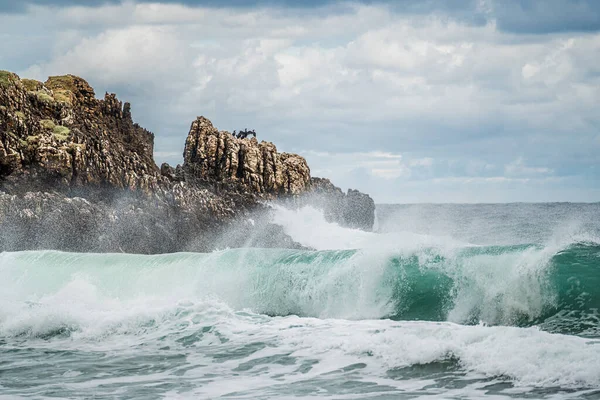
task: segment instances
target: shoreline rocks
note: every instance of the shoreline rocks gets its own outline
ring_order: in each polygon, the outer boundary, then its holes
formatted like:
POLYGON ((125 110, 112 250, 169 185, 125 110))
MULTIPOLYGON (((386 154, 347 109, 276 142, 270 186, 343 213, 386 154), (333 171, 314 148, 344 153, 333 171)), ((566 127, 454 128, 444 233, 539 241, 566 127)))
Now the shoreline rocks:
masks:
POLYGON ((311 177, 305 158, 295 154, 279 153, 274 143, 233 137, 229 132, 217 130, 207 118, 201 116, 192 122, 183 153, 184 163, 174 168, 165 163, 159 168, 153 160, 154 134, 133 122, 130 103, 121 103, 114 94, 105 94, 104 99, 96 99, 94 89, 83 79, 72 75, 51 77, 44 83, 20 78, 15 74, 0 70, 0 251, 38 249, 104 252, 157 253, 183 251, 211 251, 217 246, 303 247, 285 235, 281 227, 268 223, 266 200, 299 199, 299 205, 314 197, 331 220, 346 226, 370 230, 372 226, 373 202, 368 196, 354 190, 344 194, 329 181, 311 177))
POLYGON ((276 146, 272 143, 263 141, 259 143, 256 138, 244 139, 235 138, 231 133, 224 131, 218 131, 209 120, 203 117, 198 117, 192 124, 185 144, 183 172, 186 180, 200 182, 227 183, 244 187, 248 191, 262 195, 266 198, 289 195, 298 195, 307 191, 310 186, 310 170, 304 158, 296 154, 278 153, 276 146))
POLYGON ((311 180, 311 189, 306 202, 314 206, 323 210, 326 219, 330 222, 335 222, 342 226, 350 228, 371 231, 373 228, 375 220, 375 204, 373 200, 369 195, 362 193, 357 190, 350 189, 345 193, 328 179, 324 178, 313 177, 311 180))
POLYGON ((132 122, 129 104, 120 102, 114 94, 106 94, 102 100, 96 99, 94 91, 84 79, 69 75, 49 78, 45 83, 28 80, 21 80, 14 74, 0 72, 0 190, 19 191, 23 187, 40 189, 59 190, 81 187, 109 187, 150 192, 158 186, 160 175, 153 159, 154 134, 132 122))

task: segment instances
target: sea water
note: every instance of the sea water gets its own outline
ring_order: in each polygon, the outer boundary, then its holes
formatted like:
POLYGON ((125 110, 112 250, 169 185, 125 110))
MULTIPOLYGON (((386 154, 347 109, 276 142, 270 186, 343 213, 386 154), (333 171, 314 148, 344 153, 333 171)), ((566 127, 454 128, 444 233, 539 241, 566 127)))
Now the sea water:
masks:
POLYGON ((600 204, 514 204, 510 205, 468 205, 378 206, 377 232, 361 232, 326 222, 319 211, 309 207, 294 211, 276 207, 273 218, 296 241, 315 250, 264 249, 220 249, 208 254, 184 253, 149 256, 122 254, 79 254, 50 251, 0 253, 0 399, 28 398, 163 399, 221 398, 242 399, 388 399, 428 397, 447 398, 600 398, 600 204))

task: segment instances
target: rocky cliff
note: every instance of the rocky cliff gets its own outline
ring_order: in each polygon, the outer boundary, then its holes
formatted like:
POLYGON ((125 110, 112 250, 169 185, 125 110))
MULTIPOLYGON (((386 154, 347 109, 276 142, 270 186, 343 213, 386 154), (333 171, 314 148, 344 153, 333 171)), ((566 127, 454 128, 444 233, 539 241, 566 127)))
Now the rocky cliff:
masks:
POLYGON ((72 75, 51 77, 44 83, 20 78, 15 74, 0 71, 0 251, 50 248, 74 251, 119 251, 145 253, 184 251, 204 251, 226 246, 300 247, 264 217, 267 208, 263 201, 284 198, 307 199, 315 194, 322 198, 332 194, 335 201, 322 204, 332 219, 348 226, 370 229, 369 216, 355 217, 360 213, 372 214, 364 195, 338 193, 333 185, 310 178, 310 170, 304 158, 297 155, 278 152, 274 144, 250 139, 237 139, 228 132, 217 130, 208 119, 199 116, 192 124, 185 144, 183 165, 174 168, 166 164, 158 168, 153 159, 153 134, 132 121, 130 105, 119 101, 114 94, 105 94, 104 99, 97 99, 93 90, 85 80, 72 75), (363 210, 353 214, 349 210, 357 205, 363 210), (253 224, 247 223, 252 213, 253 224))
POLYGON ((373 228, 375 217, 375 204, 373 200, 369 195, 362 193, 357 190, 350 189, 345 193, 328 179, 315 177, 311 179, 311 186, 307 196, 307 201, 314 206, 322 209, 327 220, 334 222, 347 227, 369 231, 373 228))
POLYGON ((185 144, 183 169, 187 180, 196 180, 203 182, 229 183, 243 187, 252 192, 268 197, 283 195, 298 195, 307 191, 310 186, 310 170, 304 158, 295 154, 279 153, 273 143, 263 141, 259 143, 254 137, 249 139, 237 139, 229 132, 217 130, 207 118, 200 117, 193 122, 185 144))
POLYGON ((106 94, 103 100, 96 99, 94 91, 85 80, 71 75, 51 77, 44 83, 32 80, 22 79, 12 73, 0 72, 0 188, 48 189, 104 186, 149 192, 156 188, 160 174, 153 160, 153 134, 132 122, 129 103, 122 104, 114 94, 106 94))

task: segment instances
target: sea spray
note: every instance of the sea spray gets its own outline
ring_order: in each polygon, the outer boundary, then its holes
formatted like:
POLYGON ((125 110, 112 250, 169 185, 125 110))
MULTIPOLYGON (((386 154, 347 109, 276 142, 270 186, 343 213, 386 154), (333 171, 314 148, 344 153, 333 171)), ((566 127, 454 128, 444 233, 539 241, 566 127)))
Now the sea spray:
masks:
POLYGON ((276 210, 274 217, 295 240, 316 250, 264 249, 228 249, 205 254, 183 253, 150 256, 119 254, 81 254, 46 251, 0 254, 0 397, 123 398, 323 398, 416 398, 428 395, 440 397, 593 398, 600 396, 600 244, 597 226, 577 222, 582 215, 594 215, 595 205, 538 206, 541 211, 560 210, 561 219, 541 213, 531 222, 537 208, 523 204, 527 213, 514 206, 474 206, 475 213, 485 211, 479 223, 464 217, 468 207, 447 218, 438 211, 431 224, 441 221, 447 229, 453 217, 480 231, 466 233, 462 226, 433 233, 422 223, 405 224, 401 218, 390 231, 390 217, 378 213, 383 231, 371 233, 347 229, 328 223, 316 209, 276 210), (511 220, 504 209, 517 210, 511 220), (576 222, 553 226, 555 220, 576 222), (507 227, 516 231, 511 242, 507 227), (542 227, 532 235, 531 224, 542 227))
MULTIPOLYGON (((7 335, 38 331, 39 319, 47 309, 46 318, 58 322, 57 309, 63 309, 65 318, 64 326, 77 328, 77 318, 72 315, 91 307, 106 317, 102 309, 117 299, 132 308, 140 304, 172 304, 175 300, 197 301, 209 298, 216 299, 235 309, 275 316, 297 315, 307 317, 357 319, 377 319, 381 318, 442 321, 473 324, 529 326, 553 321, 547 329, 559 332, 566 328, 556 317, 566 312, 571 320, 576 312, 581 320, 592 321, 600 304, 600 292, 593 286, 600 281, 600 271, 596 266, 599 246, 575 243, 556 253, 534 246, 486 247, 466 247, 442 252, 429 248, 401 254, 373 253, 367 250, 335 250, 313 251, 274 249, 234 249, 205 254, 185 253, 151 256, 110 254, 106 255, 45 252, 0 253, 0 280, 7 285, 0 308, 0 329, 7 335), (562 259, 577 258, 579 267, 575 270, 561 264, 562 259), (30 325, 24 322, 31 315, 30 325)), ((588 322, 580 324, 583 333, 593 328, 588 322)))

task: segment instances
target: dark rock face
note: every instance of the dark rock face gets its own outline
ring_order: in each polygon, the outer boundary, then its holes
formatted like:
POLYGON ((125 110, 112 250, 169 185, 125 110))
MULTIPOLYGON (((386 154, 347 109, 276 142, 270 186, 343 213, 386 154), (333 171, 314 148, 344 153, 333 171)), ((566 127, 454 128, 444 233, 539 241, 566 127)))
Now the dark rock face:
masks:
POLYGON ((282 232, 280 227, 261 220, 259 230, 244 215, 249 212, 239 198, 225 198, 203 189, 192 189, 183 184, 177 184, 169 192, 161 196, 142 197, 131 194, 117 196, 103 201, 92 201, 79 197, 68 197, 60 193, 28 192, 23 195, 10 195, 0 191, 0 251, 11 251, 50 249, 83 252, 118 252, 152 254, 185 251, 204 252, 219 248, 243 246, 303 248, 282 232))
POLYGON ((270 224, 264 200, 304 196, 309 193, 318 194, 323 203, 327 197, 334 206, 323 207, 333 218, 347 226, 370 229, 369 211, 372 201, 368 196, 352 191, 345 195, 328 181, 310 178, 310 170, 304 158, 294 154, 278 153, 274 144, 250 139, 237 139, 227 132, 216 130, 208 119, 200 116, 193 122, 185 145, 184 164, 174 168, 165 163, 158 169, 153 159, 153 134, 133 122, 129 103, 121 103, 114 94, 106 94, 103 99, 96 99, 93 89, 82 79, 71 75, 51 77, 44 83, 20 78, 12 73, 0 71, 0 251, 51 249, 70 251, 157 253, 184 251, 209 251, 215 248, 246 246, 302 248, 283 232, 282 227, 270 224))
POLYGON ((342 226, 369 231, 372 230, 375 219, 375 204, 373 199, 369 195, 362 193, 357 190, 349 189, 346 194, 339 188, 334 185, 329 179, 313 177, 311 180, 311 191, 308 195, 308 203, 322 209, 328 221, 337 223, 342 226))
POLYGON ((349 189, 346 196, 346 202, 344 210, 344 219, 346 226, 370 231, 373 229, 375 218, 375 204, 373 199, 368 195, 357 190, 349 189))
POLYGON ((49 78, 45 83, 29 80, 20 80, 15 74, 0 72, 4 79, 0 78, 0 188, 18 192, 19 188, 56 189, 83 187, 110 187, 149 192, 157 187, 160 174, 153 160, 153 134, 132 122, 129 103, 122 104, 114 94, 106 94, 103 100, 96 99, 93 90, 83 79, 70 75, 49 78))
POLYGON ((166 177, 169 181, 176 182, 180 182, 185 180, 184 172, 183 171, 183 167, 179 164, 175 169, 167 163, 163 163, 160 168, 161 176, 166 177))

